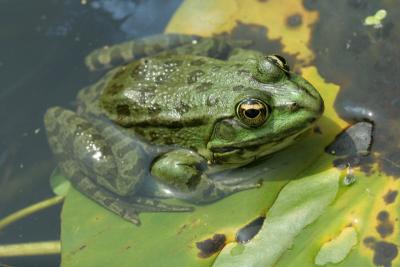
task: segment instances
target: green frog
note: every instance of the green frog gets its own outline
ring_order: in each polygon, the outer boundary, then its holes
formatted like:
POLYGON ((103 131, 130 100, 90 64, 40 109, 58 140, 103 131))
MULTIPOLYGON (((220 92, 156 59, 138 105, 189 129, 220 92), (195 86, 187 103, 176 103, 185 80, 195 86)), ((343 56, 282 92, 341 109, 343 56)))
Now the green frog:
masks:
POLYGON ((239 179, 230 179, 229 175, 216 179, 219 173, 246 165, 258 159, 282 149, 293 143, 303 133, 313 125, 323 112, 323 100, 315 88, 304 79, 290 70, 284 58, 277 55, 267 55, 245 48, 250 42, 222 37, 207 38, 175 34, 165 34, 127 42, 95 50, 85 59, 89 69, 112 68, 98 82, 81 90, 78 94, 76 112, 58 106, 51 108, 46 112, 44 120, 50 146, 58 161, 60 169, 76 189, 114 213, 135 224, 140 224, 139 212, 184 212, 192 210, 191 206, 164 204, 162 198, 174 198, 197 204, 210 203, 236 192, 259 187, 261 181, 247 181, 246 177, 239 179))

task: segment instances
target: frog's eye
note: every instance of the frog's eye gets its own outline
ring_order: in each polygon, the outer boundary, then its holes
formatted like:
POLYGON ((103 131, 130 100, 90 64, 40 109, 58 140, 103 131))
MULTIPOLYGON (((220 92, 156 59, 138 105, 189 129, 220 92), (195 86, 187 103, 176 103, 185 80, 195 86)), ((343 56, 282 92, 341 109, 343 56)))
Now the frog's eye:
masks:
POLYGON ((289 66, 288 66, 287 62, 282 56, 276 55, 268 55, 266 58, 272 63, 274 64, 286 72, 289 72, 290 70, 289 66))
POLYGON ((269 115, 269 109, 268 105, 264 102, 258 99, 248 98, 250 99, 245 99, 239 102, 236 109, 237 116, 240 120, 242 122, 246 125, 252 127, 258 127, 262 125, 267 119, 269 115))

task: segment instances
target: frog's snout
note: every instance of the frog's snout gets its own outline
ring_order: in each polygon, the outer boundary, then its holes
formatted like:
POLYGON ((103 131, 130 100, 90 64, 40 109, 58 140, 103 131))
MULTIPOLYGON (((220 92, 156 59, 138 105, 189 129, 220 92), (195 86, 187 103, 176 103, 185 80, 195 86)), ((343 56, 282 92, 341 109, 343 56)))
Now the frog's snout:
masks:
POLYGON ((321 117, 324 111, 324 102, 320 94, 315 87, 310 84, 310 83, 306 82, 306 83, 301 85, 302 89, 300 89, 304 92, 302 101, 304 101, 303 104, 306 108, 311 114, 309 115, 312 115, 310 119, 312 123, 313 122, 321 117))

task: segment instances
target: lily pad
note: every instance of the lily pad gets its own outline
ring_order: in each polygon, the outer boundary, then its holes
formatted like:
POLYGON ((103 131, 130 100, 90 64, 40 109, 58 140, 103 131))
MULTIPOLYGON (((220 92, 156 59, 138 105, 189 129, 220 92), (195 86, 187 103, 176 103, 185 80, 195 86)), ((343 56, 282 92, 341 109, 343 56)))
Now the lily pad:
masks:
POLYGON ((53 172, 50 178, 50 185, 53 191, 56 195, 63 196, 67 195, 71 185, 67 178, 63 177, 59 172, 58 168, 56 168, 53 172))

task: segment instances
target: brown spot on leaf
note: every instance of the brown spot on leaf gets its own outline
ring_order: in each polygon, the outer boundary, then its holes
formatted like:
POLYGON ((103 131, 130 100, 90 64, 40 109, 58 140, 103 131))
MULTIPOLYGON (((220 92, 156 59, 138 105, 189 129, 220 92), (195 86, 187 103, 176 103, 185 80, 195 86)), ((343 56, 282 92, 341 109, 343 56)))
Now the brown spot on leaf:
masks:
POLYGON ((377 216, 378 224, 376 227, 377 232, 379 233, 382 238, 384 238, 393 233, 394 229, 394 225, 393 224, 389 219, 390 214, 386 211, 380 211, 377 216))
POLYGON ((225 246, 226 242, 226 236, 222 234, 215 234, 213 237, 202 241, 196 242, 196 246, 200 251, 198 254, 199 257, 204 258, 210 257, 210 256, 219 251, 225 246))
POLYGON ((373 262, 376 266, 390 267, 394 266, 392 264, 393 259, 397 258, 398 253, 398 249, 396 245, 395 244, 384 241, 378 241, 373 237, 366 237, 363 242, 365 246, 373 250, 374 251, 373 262))
POLYGON ((389 190, 383 197, 384 200, 386 204, 390 204, 394 202, 395 201, 398 194, 398 191, 396 190, 389 190))
POLYGON ((294 14, 288 17, 287 18, 286 22, 287 26, 292 27, 292 28, 300 26, 302 23, 302 18, 301 14, 294 14))

